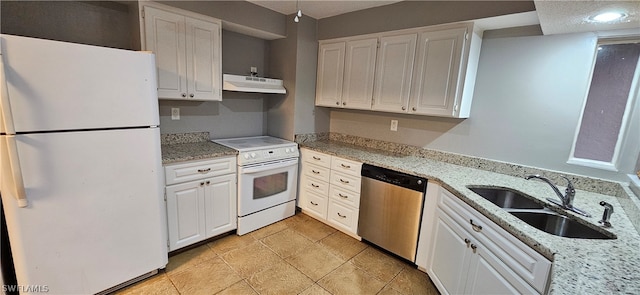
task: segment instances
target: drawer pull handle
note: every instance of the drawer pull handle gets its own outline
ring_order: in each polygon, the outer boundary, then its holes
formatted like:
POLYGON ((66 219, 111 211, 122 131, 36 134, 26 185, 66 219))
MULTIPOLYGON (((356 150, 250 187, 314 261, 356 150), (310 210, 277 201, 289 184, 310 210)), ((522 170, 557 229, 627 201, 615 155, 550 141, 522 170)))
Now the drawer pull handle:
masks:
POLYGON ((471 247, 474 254, 476 253, 477 247, 476 245, 472 244, 469 246, 471 247))
POLYGON ((312 170, 312 173, 316 174, 320 174, 320 172, 315 170, 312 170))
POLYGON ((340 182, 347 184, 350 182, 342 179, 338 179, 340 180, 340 182))
POLYGON ((341 167, 346 169, 350 169, 352 167, 349 165, 341 164, 341 167))
POLYGON ((337 211, 337 215, 342 218, 346 218, 346 216, 341 214, 338 212, 337 211))
POLYGON ((319 188, 319 185, 317 185, 313 183, 311 183, 311 186, 315 188, 319 188))
POLYGON ((467 248, 469 248, 470 244, 470 240, 467 238, 465 238, 464 241, 466 244, 467 248))
POLYGON ((474 231, 479 232, 481 232, 482 228, 482 226, 475 224, 474 223, 472 219, 470 219, 470 222, 474 231))
POLYGON ((347 199, 348 197, 349 196, 343 195, 340 193, 338 193, 339 197, 344 198, 342 199, 347 199))
POLYGON ((208 169, 198 169, 197 171, 200 173, 207 173, 211 171, 211 168, 206 168, 208 169))
POLYGON ((312 158, 315 160, 321 160, 321 158, 319 157, 313 156, 312 158))
POLYGON ((318 204, 313 202, 314 201, 310 201, 311 204, 315 206, 319 205, 318 204))

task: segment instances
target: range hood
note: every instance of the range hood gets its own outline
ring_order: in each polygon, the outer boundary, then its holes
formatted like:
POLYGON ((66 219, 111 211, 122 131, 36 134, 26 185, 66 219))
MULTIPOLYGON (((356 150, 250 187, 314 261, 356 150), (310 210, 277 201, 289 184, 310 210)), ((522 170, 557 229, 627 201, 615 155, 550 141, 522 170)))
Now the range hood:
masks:
POLYGON ((223 90, 231 91, 244 92, 285 94, 286 90, 283 86, 283 81, 278 79, 264 78, 260 77, 225 74, 223 76, 223 90))

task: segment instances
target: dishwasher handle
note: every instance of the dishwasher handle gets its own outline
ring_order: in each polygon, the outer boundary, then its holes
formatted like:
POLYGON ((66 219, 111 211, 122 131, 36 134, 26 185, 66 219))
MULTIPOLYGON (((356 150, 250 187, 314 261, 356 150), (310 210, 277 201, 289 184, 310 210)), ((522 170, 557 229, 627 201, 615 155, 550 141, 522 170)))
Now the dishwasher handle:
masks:
POLYGON ((394 185, 410 189, 415 191, 422 192, 426 192, 427 179, 420 177, 388 169, 367 164, 363 164, 361 171, 361 176, 364 177, 373 179, 394 185))

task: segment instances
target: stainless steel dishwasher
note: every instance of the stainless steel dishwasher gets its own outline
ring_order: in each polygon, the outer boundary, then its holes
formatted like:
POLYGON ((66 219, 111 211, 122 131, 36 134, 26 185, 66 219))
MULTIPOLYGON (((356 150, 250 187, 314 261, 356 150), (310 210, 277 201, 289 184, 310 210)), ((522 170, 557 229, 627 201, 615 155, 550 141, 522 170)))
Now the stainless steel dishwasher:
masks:
POLYGON ((420 223, 422 214, 427 181, 426 179, 379 167, 363 164, 361 172, 362 177, 358 229, 358 235, 364 239, 410 261, 415 262, 420 223))

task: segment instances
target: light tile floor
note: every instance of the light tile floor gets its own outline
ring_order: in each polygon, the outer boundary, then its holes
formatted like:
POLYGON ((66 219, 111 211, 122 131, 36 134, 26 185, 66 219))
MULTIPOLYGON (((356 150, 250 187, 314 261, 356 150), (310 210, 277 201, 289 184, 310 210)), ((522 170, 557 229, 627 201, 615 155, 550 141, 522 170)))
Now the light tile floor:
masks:
POLYGON ((439 294, 426 274, 416 269, 414 265, 407 263, 362 242, 356 240, 302 213, 298 213, 294 216, 243 236, 231 235, 170 257, 166 269, 155 276, 122 290, 117 294, 408 294, 439 294))

